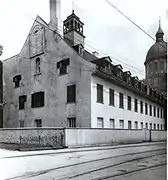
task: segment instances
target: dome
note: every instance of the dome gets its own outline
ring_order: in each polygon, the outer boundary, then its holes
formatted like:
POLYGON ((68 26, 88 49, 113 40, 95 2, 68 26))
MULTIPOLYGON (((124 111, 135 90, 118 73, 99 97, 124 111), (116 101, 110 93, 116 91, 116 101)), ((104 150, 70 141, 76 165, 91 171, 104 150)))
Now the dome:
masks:
POLYGON ((162 57, 166 59, 167 55, 167 43, 163 41, 158 41, 160 42, 156 42, 149 50, 146 57, 146 62, 149 61, 161 58, 162 57))
POLYGON ((161 57, 166 59, 167 57, 167 44, 168 43, 164 42, 163 38, 164 34, 161 28, 160 21, 159 22, 159 26, 158 30, 156 34, 156 41, 154 45, 152 45, 152 46, 149 50, 147 54, 145 63, 149 61, 150 61, 161 58, 161 57))

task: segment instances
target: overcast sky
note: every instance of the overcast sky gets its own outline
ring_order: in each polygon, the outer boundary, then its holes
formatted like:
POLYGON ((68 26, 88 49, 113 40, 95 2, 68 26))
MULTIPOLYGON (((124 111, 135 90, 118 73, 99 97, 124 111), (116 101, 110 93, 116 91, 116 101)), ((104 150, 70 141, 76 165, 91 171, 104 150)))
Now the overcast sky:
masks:
MULTIPOLYGON (((98 53, 104 57, 104 53, 110 56, 117 58, 124 63, 118 62, 112 59, 114 63, 119 63, 123 65, 124 70, 130 70, 133 75, 138 75, 138 77, 142 78, 144 73, 144 63, 147 51, 154 42, 153 40, 141 31, 109 5, 105 0, 75 0, 75 12, 84 23, 84 34, 86 37, 86 48, 93 52, 94 48, 101 51, 98 53), (136 69, 132 69, 130 66, 136 67, 136 69), (125 63, 130 65, 128 67, 125 63)), ((48 24, 49 20, 49 0, 0 0, 0 43, 4 48, 3 54, 0 58, 2 60, 19 53, 21 49, 33 23, 33 19, 35 19, 37 14, 43 18, 48 24)), ((108 0, 116 6, 129 17, 146 31, 154 37, 158 28, 159 16, 161 17, 162 28, 165 34, 164 38, 167 39, 166 24, 166 0, 108 0)), ((72 11, 72 0, 61 0, 61 20, 63 21, 72 11)))

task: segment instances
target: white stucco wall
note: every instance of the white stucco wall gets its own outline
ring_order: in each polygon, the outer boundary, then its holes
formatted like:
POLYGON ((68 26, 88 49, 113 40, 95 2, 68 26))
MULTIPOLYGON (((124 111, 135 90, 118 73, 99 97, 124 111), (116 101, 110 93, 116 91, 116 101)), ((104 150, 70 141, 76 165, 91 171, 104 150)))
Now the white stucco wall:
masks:
POLYGON ((145 141, 149 141, 150 137, 149 135, 150 135, 148 131, 146 134, 146 130, 130 130, 104 129, 93 129, 95 128, 89 129, 84 128, 80 129, 73 129, 67 128, 69 129, 65 129, 65 142, 66 146, 70 147, 77 146, 97 145, 103 144, 105 145, 106 144, 125 143, 135 143, 145 141))
POLYGON ((110 124, 109 119, 115 119, 115 128, 120 128, 119 124, 119 120, 124 120, 124 128, 127 129, 128 127, 128 121, 132 121, 132 127, 134 130, 135 126, 135 121, 138 121, 138 129, 140 129, 141 128, 140 123, 143 122, 143 126, 145 129, 145 123, 148 123, 148 129, 150 125, 151 122, 152 124, 152 129, 154 125, 155 122, 157 129, 157 125, 158 123, 161 129, 161 124, 163 125, 165 124, 164 119, 158 118, 157 115, 157 110, 156 113, 156 117, 153 116, 153 106, 158 107, 162 110, 164 108, 160 106, 132 92, 113 83, 106 81, 103 79, 93 75, 91 81, 91 95, 92 93, 91 102, 91 108, 92 126, 93 128, 97 128, 97 117, 102 117, 104 121, 104 128, 109 128, 110 124), (99 84, 103 85, 103 97, 104 101, 102 105, 102 103, 97 103, 97 84, 99 84), (110 106, 109 103, 109 88, 114 89, 115 93, 115 106, 110 106), (119 94, 120 92, 124 94, 124 109, 119 108, 119 94), (132 104, 132 109, 131 111, 127 110, 127 96, 131 96, 132 104), (138 99, 138 113, 134 111, 134 98, 138 99), (140 113, 140 101, 143 101, 143 114, 140 113), (145 115, 145 103, 149 104, 148 105, 148 115, 145 115), (152 106, 152 116, 149 115, 149 107, 150 103, 152 106))

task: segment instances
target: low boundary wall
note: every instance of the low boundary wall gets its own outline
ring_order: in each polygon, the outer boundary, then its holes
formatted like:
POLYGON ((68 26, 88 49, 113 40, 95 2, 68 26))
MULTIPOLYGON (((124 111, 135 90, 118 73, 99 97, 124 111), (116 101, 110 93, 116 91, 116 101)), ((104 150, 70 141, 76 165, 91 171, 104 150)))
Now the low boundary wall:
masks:
POLYGON ((89 129, 82 128, 78 129, 74 129, 66 128, 65 131, 65 144, 72 147, 75 146, 87 146, 91 145, 110 144, 130 143, 131 143, 150 141, 150 135, 149 130, 140 130, 114 129, 95 129, 97 128, 89 129))
POLYGON ((26 145, 43 145, 43 146, 47 145, 51 145, 58 146, 56 145, 63 146, 64 144, 64 129, 62 128, 19 128, 15 129, 0 129, 0 142, 3 143, 10 143, 26 145))
POLYGON ((156 131, 152 130, 151 133, 151 141, 166 141, 167 139, 167 131, 156 131))
POLYGON ((33 144, 40 145, 40 143, 44 145, 50 144, 54 144, 54 146, 57 144, 61 143, 62 148, 63 147, 78 147, 91 146, 112 144, 129 143, 147 142, 152 141, 166 141, 167 137, 167 131, 157 131, 142 129, 144 130, 138 130, 134 129, 130 130, 126 129, 109 129, 87 128, 19 128, 17 129, 0 129, 0 143, 8 143, 23 144, 27 143, 30 145, 33 144))

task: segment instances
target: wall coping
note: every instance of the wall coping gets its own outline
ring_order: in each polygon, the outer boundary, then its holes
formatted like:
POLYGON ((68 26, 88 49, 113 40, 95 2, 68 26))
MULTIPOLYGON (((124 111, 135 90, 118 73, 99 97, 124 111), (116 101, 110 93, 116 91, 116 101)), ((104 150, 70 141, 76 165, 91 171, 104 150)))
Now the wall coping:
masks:
POLYGON ((37 128, 30 127, 26 128, 0 128, 0 131, 11 130, 15 130, 13 131, 18 130, 20 131, 25 130, 40 130, 38 131, 43 130, 63 130, 66 128, 57 128, 51 127, 47 127, 37 128))

